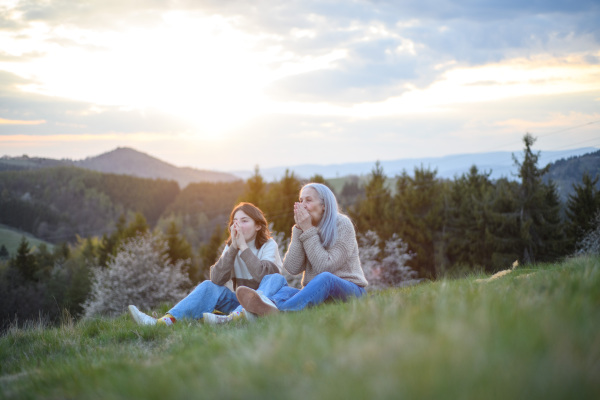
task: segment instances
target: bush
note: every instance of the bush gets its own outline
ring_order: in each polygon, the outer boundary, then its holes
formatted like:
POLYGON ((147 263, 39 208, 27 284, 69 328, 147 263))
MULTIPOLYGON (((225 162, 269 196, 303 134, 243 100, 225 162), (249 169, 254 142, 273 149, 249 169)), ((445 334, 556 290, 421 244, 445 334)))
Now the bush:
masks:
POLYGON ((111 259, 106 267, 93 267, 92 287, 90 295, 84 305, 84 314, 87 318, 97 314, 106 314, 113 315, 122 313, 129 304, 134 304, 143 309, 149 309, 157 307, 161 302, 176 302, 183 298, 187 293, 190 282, 182 260, 172 263, 167 254, 167 244, 163 237, 146 234, 125 241, 121 246, 115 257, 111 259))
POLYGON ((395 233, 385 243, 383 250, 379 247, 381 242, 379 236, 373 231, 368 231, 364 234, 359 235, 359 254, 362 267, 369 284, 368 288, 371 290, 383 289, 389 287, 396 286, 405 281, 417 278, 417 272, 405 264, 416 255, 408 251, 408 245, 395 233))
POLYGON ((592 220, 595 227, 591 230, 579 241, 577 247, 578 249, 577 254, 593 254, 600 255, 600 213, 598 211, 592 220))

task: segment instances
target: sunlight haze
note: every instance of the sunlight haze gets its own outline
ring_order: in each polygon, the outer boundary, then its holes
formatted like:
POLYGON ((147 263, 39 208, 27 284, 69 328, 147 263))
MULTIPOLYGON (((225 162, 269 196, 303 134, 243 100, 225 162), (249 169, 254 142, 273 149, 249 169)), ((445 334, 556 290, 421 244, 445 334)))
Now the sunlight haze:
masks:
POLYGON ((488 1, 476 3, 456 0, 430 1, 320 1, 290 2, 266 1, 139 2, 91 1, 80 3, 41 1, 0 1, 0 155, 81 159, 127 145, 175 165, 225 171, 302 164, 335 164, 494 151, 519 151, 526 131, 538 138, 535 148, 542 151, 600 146, 600 5, 595 1, 550 1, 534 4, 488 1))

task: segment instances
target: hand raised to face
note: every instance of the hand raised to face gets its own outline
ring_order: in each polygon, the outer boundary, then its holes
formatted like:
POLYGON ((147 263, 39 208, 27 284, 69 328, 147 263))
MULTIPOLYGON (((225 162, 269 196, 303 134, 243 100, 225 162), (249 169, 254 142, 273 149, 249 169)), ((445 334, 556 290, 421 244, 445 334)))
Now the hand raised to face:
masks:
POLYGON ((303 204, 296 202, 294 205, 294 219, 296 224, 301 230, 305 231, 311 228, 312 226, 311 218, 308 212, 303 204))
POLYGON ((236 240, 236 235, 237 237, 239 233, 238 229, 237 222, 234 222, 230 227, 231 243, 231 247, 236 248, 238 248, 236 240))

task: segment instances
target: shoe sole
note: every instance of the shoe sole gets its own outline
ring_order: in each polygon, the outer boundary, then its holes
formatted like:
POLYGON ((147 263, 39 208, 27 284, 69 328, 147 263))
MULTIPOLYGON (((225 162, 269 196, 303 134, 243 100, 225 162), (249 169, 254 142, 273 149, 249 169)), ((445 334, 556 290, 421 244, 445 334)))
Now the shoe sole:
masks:
POLYGON ((277 313, 279 312, 279 310, 263 302, 258 293, 247 287, 241 286, 236 289, 236 295, 241 305, 248 311, 258 315, 259 316, 264 316, 277 313))

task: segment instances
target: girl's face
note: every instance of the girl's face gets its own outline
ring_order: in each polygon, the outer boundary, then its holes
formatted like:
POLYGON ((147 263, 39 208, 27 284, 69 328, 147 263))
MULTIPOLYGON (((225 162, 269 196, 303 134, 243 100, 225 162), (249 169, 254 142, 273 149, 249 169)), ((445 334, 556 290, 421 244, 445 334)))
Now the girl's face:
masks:
POLYGON ((238 229, 242 234, 244 238, 247 243, 255 239, 257 232, 261 229, 259 225, 255 224, 257 223, 242 210, 238 210, 234 215, 233 224, 238 226, 238 229))
POLYGON ((317 227, 323 216, 325 208, 324 204, 322 204, 318 194, 316 190, 311 187, 307 187, 302 190, 300 196, 300 202, 305 208, 308 212, 311 218, 312 225, 317 227))

